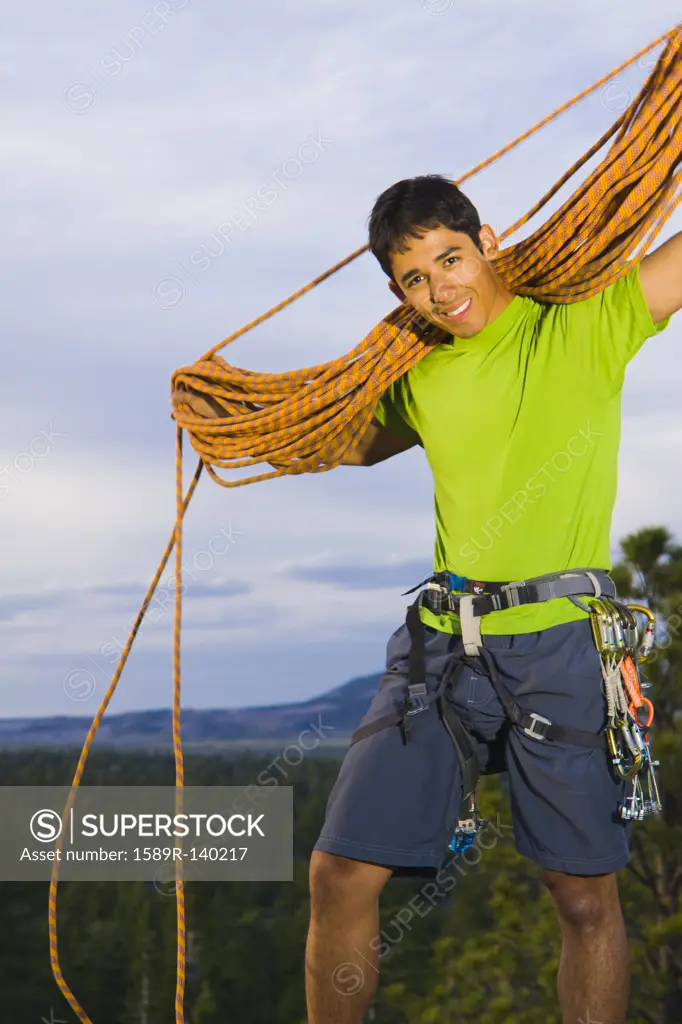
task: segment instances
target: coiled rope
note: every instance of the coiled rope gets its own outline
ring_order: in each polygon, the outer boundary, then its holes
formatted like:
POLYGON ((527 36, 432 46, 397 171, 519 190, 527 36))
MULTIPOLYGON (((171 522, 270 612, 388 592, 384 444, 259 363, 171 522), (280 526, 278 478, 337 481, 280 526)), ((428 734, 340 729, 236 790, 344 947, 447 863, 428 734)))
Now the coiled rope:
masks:
MULTIPOLYGON (((217 399, 227 412, 224 418, 205 420, 181 403, 176 409, 176 523, 106 693, 85 739, 62 820, 67 821, 97 728, 112 697, 145 614, 174 546, 175 574, 173 745, 175 758, 176 814, 181 807, 184 773, 180 725, 181 525, 203 467, 220 486, 233 487, 283 475, 326 471, 341 463, 369 425, 377 402, 390 384, 418 362, 443 335, 431 325, 419 324, 404 305, 393 310, 348 355, 323 365, 280 374, 258 373, 233 367, 216 354, 220 349, 279 312, 368 250, 365 245, 208 351, 198 362, 173 374, 173 387, 197 391, 217 399), (183 497, 182 448, 183 429, 200 459, 187 493, 183 497), (215 471, 255 465, 268 462, 273 471, 227 481, 215 471)), ((628 257, 644 255, 682 197, 678 192, 682 143, 682 22, 454 182, 459 186, 667 40, 667 44, 637 97, 599 141, 524 216, 500 236, 503 241, 535 215, 609 140, 614 139, 602 162, 564 204, 528 238, 507 248, 492 263, 509 290, 547 302, 570 303, 594 295, 626 274, 628 257)), ((82 1024, 93 1024, 66 983, 59 964, 56 903, 60 861, 55 859, 50 883, 48 912, 51 967, 58 987, 82 1024)), ((177 945, 176 1024, 184 1023, 185 961, 185 906, 181 864, 176 862, 177 945)))

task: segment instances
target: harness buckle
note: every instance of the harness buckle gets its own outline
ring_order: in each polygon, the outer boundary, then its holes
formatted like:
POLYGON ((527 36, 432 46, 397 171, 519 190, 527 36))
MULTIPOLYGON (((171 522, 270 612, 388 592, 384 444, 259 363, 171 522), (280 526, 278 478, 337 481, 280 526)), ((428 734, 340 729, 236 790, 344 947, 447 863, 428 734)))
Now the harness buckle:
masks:
POLYGON ((408 687, 408 695, 406 699, 412 706, 405 708, 405 715, 410 716, 418 714, 427 709, 428 705, 425 699, 427 695, 427 688, 425 684, 413 684, 408 687))
POLYGON ((531 725, 523 729, 523 732, 532 738, 543 741, 547 738, 547 730, 552 724, 550 720, 536 713, 531 713, 529 717, 533 720, 531 725))
POLYGON ((441 615, 447 612, 457 611, 453 605, 453 599, 447 588, 437 583, 428 583, 424 588, 420 596, 420 603, 425 606, 435 614, 441 615))

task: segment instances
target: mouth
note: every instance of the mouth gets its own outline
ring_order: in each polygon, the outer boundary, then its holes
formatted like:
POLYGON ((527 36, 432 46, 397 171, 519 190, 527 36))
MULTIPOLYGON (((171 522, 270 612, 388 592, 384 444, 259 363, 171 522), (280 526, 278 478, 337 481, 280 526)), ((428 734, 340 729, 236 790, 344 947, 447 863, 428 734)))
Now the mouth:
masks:
POLYGON ((469 298, 457 306, 452 307, 448 310, 439 311, 436 315, 439 317, 452 323, 454 322, 458 322, 464 319, 468 313, 472 303, 472 299, 469 298))

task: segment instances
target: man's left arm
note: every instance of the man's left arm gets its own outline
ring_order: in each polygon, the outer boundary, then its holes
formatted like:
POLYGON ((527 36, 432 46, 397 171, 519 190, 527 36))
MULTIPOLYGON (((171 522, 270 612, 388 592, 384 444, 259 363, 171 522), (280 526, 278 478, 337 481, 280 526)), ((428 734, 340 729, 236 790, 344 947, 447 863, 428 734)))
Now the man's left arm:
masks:
POLYGON ((642 260, 640 265, 639 278, 643 294, 654 324, 661 322, 682 308, 682 232, 680 232, 642 260))

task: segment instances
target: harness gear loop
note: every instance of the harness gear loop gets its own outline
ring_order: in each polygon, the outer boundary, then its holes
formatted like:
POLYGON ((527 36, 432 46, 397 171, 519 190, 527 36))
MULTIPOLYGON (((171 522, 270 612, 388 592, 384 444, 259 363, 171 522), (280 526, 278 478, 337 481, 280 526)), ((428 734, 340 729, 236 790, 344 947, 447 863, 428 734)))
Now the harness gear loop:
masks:
POLYGON ((586 570, 586 575, 590 578, 594 586, 595 590, 595 597, 598 598, 601 596, 601 588, 598 578, 592 573, 586 570))
POLYGON ((639 650, 638 662, 643 663, 647 658, 653 647, 655 636, 655 626, 656 622, 654 613, 647 606, 639 604, 631 604, 628 606, 632 613, 638 613, 643 615, 648 619, 643 633, 637 643, 639 650))

